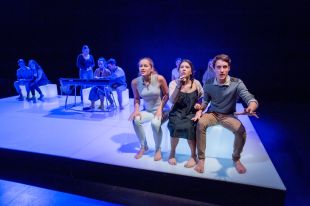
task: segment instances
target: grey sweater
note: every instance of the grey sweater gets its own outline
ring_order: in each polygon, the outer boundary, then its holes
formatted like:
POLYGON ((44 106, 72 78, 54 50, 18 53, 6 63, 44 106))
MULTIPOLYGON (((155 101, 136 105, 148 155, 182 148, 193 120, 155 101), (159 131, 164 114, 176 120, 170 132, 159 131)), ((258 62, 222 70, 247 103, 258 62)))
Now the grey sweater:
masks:
POLYGON ((232 77, 228 76, 228 80, 224 85, 219 85, 215 79, 216 78, 209 79, 204 86, 203 91, 204 89, 204 95, 203 104, 207 106, 210 101, 210 107, 208 108, 208 112, 215 112, 225 114, 233 114, 236 110, 236 102, 240 96, 244 102, 248 104, 252 101, 254 101, 258 104, 257 100, 255 100, 254 96, 249 92, 242 80, 232 77))

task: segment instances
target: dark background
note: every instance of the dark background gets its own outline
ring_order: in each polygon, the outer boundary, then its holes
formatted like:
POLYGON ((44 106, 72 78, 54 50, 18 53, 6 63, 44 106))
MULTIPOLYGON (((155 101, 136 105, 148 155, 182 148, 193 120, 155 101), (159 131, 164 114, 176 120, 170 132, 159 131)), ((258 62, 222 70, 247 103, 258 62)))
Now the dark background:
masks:
POLYGON ((187 58, 193 61, 196 69, 196 78, 200 80, 210 58, 221 53, 229 54, 232 59, 231 75, 241 78, 260 103, 259 114, 261 119, 251 119, 265 147, 287 188, 287 205, 309 205, 310 184, 309 173, 309 115, 309 100, 310 20, 310 1, 273 1, 269 0, 253 1, 185 1, 171 0, 129 1, 2 1, 0 7, 1 38, 0 61, 0 97, 17 95, 12 83, 16 80, 17 59, 21 58, 38 60, 51 82, 59 84, 58 78, 63 77, 78 78, 78 71, 75 62, 83 44, 89 45, 92 55, 97 59, 102 56, 107 59, 113 57, 126 72, 128 85, 138 74, 137 62, 141 57, 148 56, 152 58, 159 73, 165 76, 168 82, 177 57, 187 58))
POLYGON ((308 12, 310 8, 308 1, 259 1, 243 2, 225 0, 221 1, 187 1, 169 0, 139 1, 16 1, 2 1, 0 16, 1 22, 1 59, 0 63, 1 75, 1 96, 7 96, 16 95, 13 84, 17 67, 17 59, 22 57, 26 60, 34 59, 39 62, 53 83, 58 83, 58 77, 79 77, 75 62, 83 44, 88 44, 91 50, 91 54, 97 59, 102 56, 106 58, 114 57, 127 74, 127 80, 128 84, 138 73, 137 63, 140 58, 146 56, 153 58, 158 72, 164 75, 169 83, 171 70, 175 65, 175 57, 187 58, 193 61, 196 71, 196 78, 200 79, 209 59, 220 53, 225 53, 230 55, 232 59, 232 66, 231 75, 241 78, 260 101, 269 100, 308 100, 309 93, 306 88, 308 80, 309 67, 307 62, 310 56, 309 23, 308 12))

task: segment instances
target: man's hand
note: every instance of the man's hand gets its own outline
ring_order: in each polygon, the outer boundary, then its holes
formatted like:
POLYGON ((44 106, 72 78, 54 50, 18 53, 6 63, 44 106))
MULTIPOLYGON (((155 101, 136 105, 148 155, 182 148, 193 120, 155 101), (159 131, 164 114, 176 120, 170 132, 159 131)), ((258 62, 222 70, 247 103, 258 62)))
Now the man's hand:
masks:
POLYGON ((243 115, 256 116, 254 117, 259 118, 255 111, 256 110, 258 105, 257 104, 256 102, 250 102, 247 108, 242 112, 236 112, 233 114, 238 115, 243 115))
POLYGON ((246 109, 242 112, 235 112, 234 115, 244 115, 253 116, 257 118, 259 118, 257 114, 255 113, 257 112, 253 112, 251 113, 246 111, 246 109))

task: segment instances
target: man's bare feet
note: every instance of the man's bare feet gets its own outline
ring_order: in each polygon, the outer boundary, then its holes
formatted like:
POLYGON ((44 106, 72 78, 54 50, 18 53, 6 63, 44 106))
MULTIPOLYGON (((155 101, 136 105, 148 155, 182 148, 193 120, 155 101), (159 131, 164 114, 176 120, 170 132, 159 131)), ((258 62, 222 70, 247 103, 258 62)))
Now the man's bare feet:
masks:
POLYGON ((239 174, 243 174, 246 173, 246 169, 244 165, 240 162, 240 160, 236 161, 234 163, 235 168, 239 174))
POLYGON ((145 147, 141 147, 139 151, 135 156, 136 159, 140 159, 143 155, 148 149, 148 148, 146 145, 145 147))
POLYGON ((205 160, 203 159, 199 159, 199 160, 195 168, 193 169, 199 173, 203 173, 204 171, 205 160))
POLYGON ((184 167, 189 168, 191 168, 195 166, 196 164, 197 163, 195 158, 192 157, 185 163, 184 167))
POLYGON ((162 150, 158 149, 155 154, 154 157, 154 161, 158 161, 162 159, 161 151, 162 150))

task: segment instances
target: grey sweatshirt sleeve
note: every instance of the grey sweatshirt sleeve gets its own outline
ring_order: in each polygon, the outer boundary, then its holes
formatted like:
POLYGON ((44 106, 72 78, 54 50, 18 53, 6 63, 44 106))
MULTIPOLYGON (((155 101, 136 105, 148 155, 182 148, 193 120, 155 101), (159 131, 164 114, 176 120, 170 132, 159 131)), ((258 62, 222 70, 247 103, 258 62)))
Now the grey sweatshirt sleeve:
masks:
POLYGON ((255 99, 254 95, 251 94, 246 87, 242 80, 239 79, 238 86, 237 85, 237 90, 238 94, 247 105, 251 102, 253 101, 257 103, 258 105, 258 101, 255 99))

